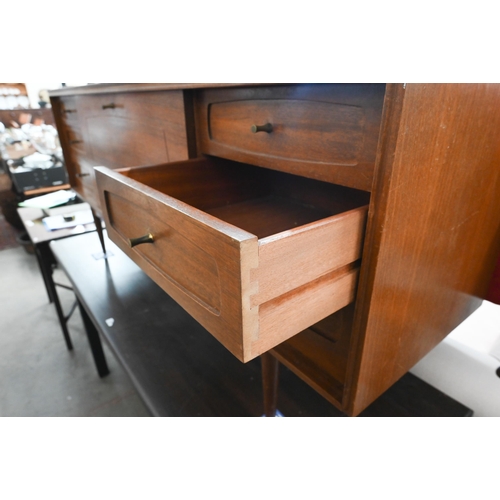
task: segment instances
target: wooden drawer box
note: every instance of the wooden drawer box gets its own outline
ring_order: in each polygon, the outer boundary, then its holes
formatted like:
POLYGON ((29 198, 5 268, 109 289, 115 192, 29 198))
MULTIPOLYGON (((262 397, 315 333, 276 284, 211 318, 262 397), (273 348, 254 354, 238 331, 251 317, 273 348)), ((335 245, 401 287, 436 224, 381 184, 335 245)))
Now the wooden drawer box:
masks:
POLYGON ((367 193, 227 160, 203 157, 198 159, 162 165, 113 171, 103 167, 95 168, 101 203, 108 231, 112 239, 165 290, 240 360, 248 361, 354 301, 367 209, 367 193), (131 246, 131 240, 148 235, 152 242, 131 246))

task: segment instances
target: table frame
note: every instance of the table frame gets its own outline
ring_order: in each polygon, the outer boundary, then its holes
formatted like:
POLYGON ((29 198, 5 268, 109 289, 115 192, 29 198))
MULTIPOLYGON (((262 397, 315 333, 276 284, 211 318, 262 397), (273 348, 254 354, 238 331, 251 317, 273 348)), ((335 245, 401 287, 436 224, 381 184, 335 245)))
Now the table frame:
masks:
POLYGON ((60 283, 56 283, 53 278, 53 266, 57 264, 50 249, 50 242, 55 240, 69 237, 88 232, 96 231, 95 224, 88 224, 83 226, 83 230, 65 229, 53 231, 47 231, 43 225, 42 219, 46 216, 42 209, 22 207, 17 209, 19 215, 30 240, 34 248, 34 251, 44 283, 47 292, 49 303, 54 303, 58 319, 68 351, 72 350, 73 346, 68 329, 67 324, 77 306, 77 302, 75 301, 66 315, 62 307, 57 293, 56 286, 73 290, 72 288, 60 283))

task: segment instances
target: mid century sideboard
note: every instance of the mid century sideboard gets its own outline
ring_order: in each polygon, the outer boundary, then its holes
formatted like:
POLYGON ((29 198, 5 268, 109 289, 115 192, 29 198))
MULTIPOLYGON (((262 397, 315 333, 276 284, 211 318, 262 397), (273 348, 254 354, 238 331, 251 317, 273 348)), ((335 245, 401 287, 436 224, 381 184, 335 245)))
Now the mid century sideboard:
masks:
POLYGON ((109 237, 170 295, 242 362, 264 354, 281 361, 343 412, 355 416, 393 384, 479 306, 486 293, 500 247, 500 84, 100 84, 51 92, 51 100, 72 186, 106 222, 109 237))

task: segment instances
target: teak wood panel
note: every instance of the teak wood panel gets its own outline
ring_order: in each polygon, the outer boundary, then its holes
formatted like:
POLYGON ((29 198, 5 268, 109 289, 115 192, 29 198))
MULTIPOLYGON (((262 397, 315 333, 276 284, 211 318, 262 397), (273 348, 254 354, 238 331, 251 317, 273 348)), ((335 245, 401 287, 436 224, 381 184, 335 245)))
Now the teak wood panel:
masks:
POLYGON ((354 334, 357 339, 356 349, 351 358, 347 412, 357 414, 404 374, 473 311, 481 304, 500 246, 500 149, 498 145, 498 131, 500 127, 500 86, 489 84, 409 84, 404 90, 402 86, 392 86, 388 91, 386 122, 383 133, 384 147, 381 152, 366 237, 354 334))
POLYGON ((99 84, 90 84, 78 87, 68 87, 52 90, 48 93, 52 97, 62 97, 79 95, 111 94, 129 92, 153 92, 191 89, 210 88, 233 87, 263 86, 263 83, 170 83, 103 83, 99 84))
MULTIPOLYGON (((295 202, 289 202, 291 213, 279 209, 280 217, 266 219, 261 200, 262 186, 257 182, 253 195, 258 197, 255 204, 250 201, 251 191, 248 184, 242 183, 240 173, 246 170, 264 173, 261 168, 228 163, 222 170, 216 161, 200 159, 166 165, 162 170, 157 167, 124 170, 123 175, 104 168, 96 168, 108 231, 113 240, 180 304, 242 361, 248 361, 348 304, 354 300, 359 266, 354 262, 360 257, 367 207, 360 207, 318 220, 316 211, 304 205, 303 210, 309 214, 306 224, 296 228, 295 202), (212 206, 232 198, 239 192, 249 208, 255 210, 253 224, 260 220, 269 229, 270 219, 276 235, 261 239, 247 230, 210 214, 169 195, 170 192, 184 195, 199 206, 212 206), (204 176, 197 176, 200 170, 207 172, 213 184, 225 187, 211 190, 197 201, 192 197, 204 184, 204 176), (129 248, 127 240, 148 233, 154 234, 155 243, 129 248), (150 184, 159 187, 153 180, 162 177, 158 184, 167 189, 165 194, 135 179, 146 180, 151 170, 150 184), (338 252, 334 258, 328 256, 333 241, 338 252), (317 265, 320 258, 326 259, 324 265, 317 265), (231 178, 235 188, 231 190, 231 178), (246 188, 240 192, 238 186, 246 188)), ((273 206, 274 200, 270 197, 264 206, 273 206)), ((227 213, 233 213, 229 203, 227 213)))
POLYGON ((80 105, 92 157, 98 164, 113 168, 155 164, 187 159, 186 150, 186 128, 183 95, 181 91, 159 93, 137 93, 79 97, 80 105))
POLYGON ((305 84, 237 89, 217 89, 196 91, 195 107, 199 148, 202 153, 240 161, 368 191, 371 189, 379 132, 385 85, 364 85, 305 84), (272 132, 252 133, 251 126, 272 124, 272 132))

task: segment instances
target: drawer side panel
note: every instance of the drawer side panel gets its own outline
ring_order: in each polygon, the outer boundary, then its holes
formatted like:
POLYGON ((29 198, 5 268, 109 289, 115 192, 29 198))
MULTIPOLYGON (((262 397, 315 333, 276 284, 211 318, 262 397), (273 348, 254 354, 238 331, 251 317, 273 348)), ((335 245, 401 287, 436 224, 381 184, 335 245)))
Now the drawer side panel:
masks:
POLYGON ((362 248, 367 212, 367 206, 354 210, 266 238, 259 241, 259 267, 255 271, 259 284, 259 293, 252 298, 252 305, 261 304, 321 277, 360 258, 362 248))
POLYGON ((278 298, 259 306, 259 339, 253 343, 252 347, 255 354, 260 354, 274 347, 351 303, 355 298, 359 268, 351 265, 345 268, 338 270, 278 298))

